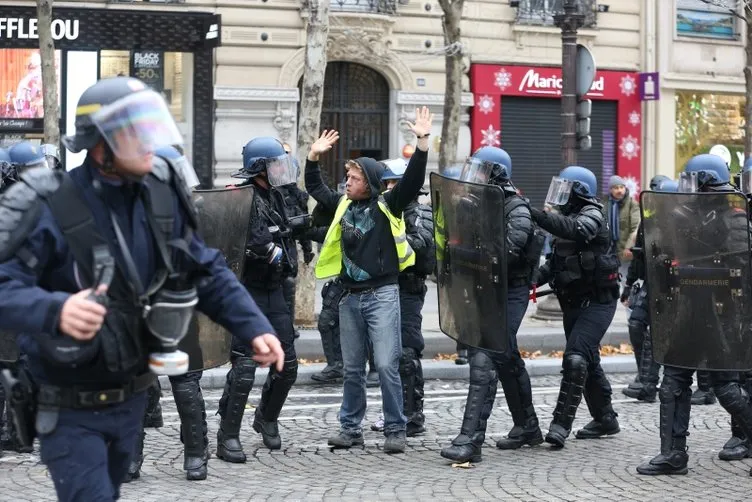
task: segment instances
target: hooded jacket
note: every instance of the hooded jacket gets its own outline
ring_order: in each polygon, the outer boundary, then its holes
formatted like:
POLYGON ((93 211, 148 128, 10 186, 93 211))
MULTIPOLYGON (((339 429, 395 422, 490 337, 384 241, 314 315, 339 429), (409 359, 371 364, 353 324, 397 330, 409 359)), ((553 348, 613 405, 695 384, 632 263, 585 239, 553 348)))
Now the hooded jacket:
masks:
MULTIPOLYGON (((382 193, 381 177, 385 166, 371 158, 362 157, 354 160, 362 169, 370 189, 370 199, 352 201, 341 221, 342 231, 342 266, 340 277, 346 289, 363 289, 374 288, 389 284, 396 284, 399 272, 399 264, 389 220, 378 206, 378 198, 382 193)), ((417 196, 424 183, 427 159, 427 153, 418 149, 414 153, 402 178, 395 187, 382 194, 391 214, 400 218, 407 207, 417 196)), ((318 163, 307 160, 305 178, 306 190, 324 209, 334 212, 342 197, 339 193, 324 184, 318 163)))

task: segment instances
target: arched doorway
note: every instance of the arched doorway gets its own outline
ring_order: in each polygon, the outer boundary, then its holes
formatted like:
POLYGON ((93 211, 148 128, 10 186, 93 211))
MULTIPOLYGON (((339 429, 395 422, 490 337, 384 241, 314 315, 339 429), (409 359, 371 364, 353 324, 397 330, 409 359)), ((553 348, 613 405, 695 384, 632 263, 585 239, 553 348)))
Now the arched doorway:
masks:
POLYGON ((331 152, 322 157, 321 166, 329 186, 335 186, 344 177, 344 165, 347 160, 363 156, 371 157, 379 160, 386 159, 389 154, 389 83, 379 72, 361 64, 346 62, 332 62, 327 65, 325 77, 325 87, 321 118, 321 129, 337 129, 340 134, 340 139, 331 152))

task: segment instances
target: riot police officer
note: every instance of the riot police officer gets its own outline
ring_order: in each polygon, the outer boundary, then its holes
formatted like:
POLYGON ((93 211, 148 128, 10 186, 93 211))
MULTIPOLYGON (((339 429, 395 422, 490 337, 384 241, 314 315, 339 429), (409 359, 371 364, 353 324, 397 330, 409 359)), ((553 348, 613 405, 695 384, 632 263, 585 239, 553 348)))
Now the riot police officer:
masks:
POLYGON ((24 170, 36 167, 47 167, 45 154, 41 147, 35 145, 29 141, 22 141, 12 146, 8 151, 11 163, 15 165, 20 175, 24 170))
MULTIPOLYGON (((634 251, 635 257, 630 264, 624 288, 621 297, 622 304, 632 309, 628 321, 628 327, 630 338, 638 369, 638 374, 634 381, 621 391, 624 395, 641 401, 654 402, 656 398, 660 366, 653 360, 652 349, 652 342, 649 329, 650 324, 647 285, 645 272, 644 245, 644 236, 642 222, 638 228, 634 251), (641 280, 643 285, 635 286, 636 280, 641 280)), ((655 191, 676 192, 678 188, 678 183, 663 175, 657 175, 650 182, 650 190, 655 191)))
MULTIPOLYGON (((533 404, 531 382, 518 348, 516 336, 529 304, 529 288, 534 268, 538 263, 544 240, 536 234, 528 201, 518 195, 517 190, 512 183, 512 161, 507 152, 497 147, 482 147, 467 160, 460 179, 464 181, 497 185, 502 188, 504 199, 504 213, 486 216, 502 220, 507 230, 500 235, 506 241, 496 247, 500 249, 506 249, 507 268, 499 276, 507 279, 506 327, 509 345, 502 354, 474 348, 469 349, 470 382, 466 406, 460 433, 441 453, 442 457, 461 462, 481 460, 481 450, 485 437, 486 426, 496 395, 497 381, 501 383, 514 425, 506 437, 497 441, 497 447, 504 450, 518 449, 525 445, 533 446, 543 443, 543 438, 533 404)), ((478 219, 480 215, 469 215, 478 219)))
POLYGON ((146 392, 157 374, 178 374, 187 367, 187 357, 175 347, 184 335, 195 305, 253 348, 260 364, 282 364, 284 356, 273 329, 217 251, 207 248, 196 232, 195 212, 190 198, 169 162, 159 166, 152 157, 156 147, 183 142, 163 97, 135 78, 119 77, 99 81, 81 94, 76 111, 76 135, 64 138, 64 145, 75 153, 88 150, 83 165, 68 172, 28 168, 0 201, 3 212, 17 216, 3 219, 0 246, 0 330, 22 333, 21 346, 27 357, 29 372, 14 378, 3 370, 3 383, 19 396, 12 412, 25 429, 19 432, 28 445, 38 434, 41 455, 61 501, 88 500, 116 500, 135 448, 145 408, 146 392), (169 240, 184 251, 170 251, 169 240), (17 221, 29 222, 20 228, 17 221))
MULTIPOLYGON (((297 377, 298 365, 294 344, 294 330, 292 316, 284 297, 282 286, 283 280, 293 274, 298 265, 295 244, 296 231, 305 231, 305 222, 297 223, 287 216, 283 198, 277 187, 295 182, 295 169, 291 158, 277 139, 270 137, 258 137, 248 142, 242 150, 243 167, 232 176, 246 180, 240 186, 253 184, 255 192, 250 220, 243 281, 251 295, 270 321, 281 341, 285 356, 285 366, 282 372, 270 371, 256 409, 253 424, 254 430, 262 435, 264 445, 271 450, 281 449, 281 441, 277 421, 287 396, 297 377)), ((231 359, 232 367, 228 374, 223 394, 217 411, 222 416, 217 437, 217 457, 228 462, 241 463, 247 461, 239 437, 245 407, 255 379, 256 367, 246 346, 233 344, 231 359)))
MULTIPOLYGON (((206 480, 209 455, 205 404, 200 385, 202 371, 192 371, 181 375, 169 376, 176 407, 181 421, 180 437, 184 447, 184 469, 188 480, 206 480)), ((186 157, 174 146, 167 146, 156 149, 155 154, 164 159, 168 159, 181 175, 187 189, 191 189, 200 184, 195 171, 186 157)), ((143 428, 158 428, 163 426, 162 412, 160 403, 161 387, 158 380, 147 389, 147 404, 144 415, 143 428)), ((145 435, 142 429, 134 457, 129 467, 125 482, 140 478, 140 471, 144 458, 143 452, 145 435)))
POLYGON ((597 184, 595 175, 585 167, 571 166, 561 171, 558 177, 552 179, 546 202, 557 208, 557 212, 546 212, 533 208, 532 215, 537 224, 553 236, 552 256, 537 272, 534 283, 539 285, 548 282, 555 291, 562 309, 566 344, 563 361, 563 376, 554 415, 545 440, 556 447, 563 447, 568 436, 578 407, 584 394, 593 420, 575 434, 578 439, 587 439, 616 434, 620 431, 616 413, 611 404, 611 386, 600 364, 599 345, 614 316, 619 296, 619 260, 612 248, 608 226, 597 198, 597 184))
MULTIPOLYGON (((656 214, 657 218, 664 217, 668 231, 688 232, 690 236, 688 242, 679 241, 682 247, 665 252, 682 253, 691 259, 691 266, 677 272, 680 278, 698 266, 720 263, 728 267, 737 268, 736 263, 748 263, 750 228, 745 209, 731 206, 729 196, 688 198, 685 206, 670 200, 666 208, 671 214, 656 214), (719 258, 714 258, 720 248, 723 252, 719 258), (700 229, 694 221, 703 222, 700 229)), ((660 429, 661 447, 658 455, 637 467, 637 472, 646 475, 686 474, 688 461, 686 442, 689 426, 693 369, 664 364, 664 374, 659 393, 660 401, 660 429)), ((696 295, 697 302, 687 305, 691 297, 682 297, 685 305, 677 305, 676 315, 671 317, 671 324, 687 329, 687 325, 698 325, 699 331, 682 333, 681 344, 668 345, 665 357, 676 360, 682 357, 683 347, 692 346, 690 359, 702 362, 712 368, 716 359, 723 359, 725 355, 741 355, 745 347, 724 347, 724 318, 734 310, 723 307, 724 295, 720 293, 706 300, 710 288, 685 290, 683 285, 680 294, 696 295), (718 320, 719 324, 712 323, 713 332, 708 332, 701 319, 708 316, 718 320), (702 344, 690 341, 701 339, 702 344)), ((730 174, 724 161, 716 155, 704 154, 693 157, 686 163, 679 192, 717 192, 732 194, 735 190, 730 183, 730 174)), ((739 382, 739 374, 735 372, 710 371, 713 388, 720 404, 729 412, 743 434, 752 438, 752 406, 749 395, 739 382)), ((656 263, 676 262, 678 267, 683 265, 681 257, 660 255, 656 263)), ((663 284, 650 284, 651 295, 661 295, 668 287, 663 284)), ((660 244, 646 242, 647 244, 660 249, 660 244)), ((706 269, 702 277, 706 278, 712 269, 706 269)), ((666 310, 673 308, 670 303, 664 302, 666 310)), ((678 238, 671 236, 666 241, 675 242, 678 238)), ((750 294, 744 283, 744 295, 750 294)), ((726 368, 725 361, 718 364, 726 368)), ((719 273, 729 273, 720 268, 719 273)))
POLYGON ((62 166, 59 148, 57 146, 50 144, 42 144, 40 147, 45 157, 48 167, 53 170, 62 169, 62 166))

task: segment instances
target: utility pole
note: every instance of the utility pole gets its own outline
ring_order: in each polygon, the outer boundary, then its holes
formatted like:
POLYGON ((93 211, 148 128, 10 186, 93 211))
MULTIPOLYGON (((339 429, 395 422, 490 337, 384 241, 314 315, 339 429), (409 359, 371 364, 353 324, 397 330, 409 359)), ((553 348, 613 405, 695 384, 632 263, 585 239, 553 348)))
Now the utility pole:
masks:
POLYGON ((561 27, 562 41, 562 95, 561 102, 562 108, 561 112, 562 122, 562 168, 577 164, 577 157, 576 108, 577 104, 576 85, 577 59, 577 31, 584 23, 585 16, 578 13, 577 0, 564 0, 564 13, 555 15, 554 19, 556 26, 561 27))
MULTIPOLYGON (((561 147, 561 169, 577 164, 577 90, 577 30, 584 24, 585 16, 578 13, 577 0, 564 0, 563 9, 563 14, 555 14, 554 19, 555 25, 561 28, 562 48, 562 82, 561 113, 562 126, 561 147)), ((533 317, 544 320, 561 320, 563 316, 559 303, 554 295, 550 295, 539 302, 533 317)))

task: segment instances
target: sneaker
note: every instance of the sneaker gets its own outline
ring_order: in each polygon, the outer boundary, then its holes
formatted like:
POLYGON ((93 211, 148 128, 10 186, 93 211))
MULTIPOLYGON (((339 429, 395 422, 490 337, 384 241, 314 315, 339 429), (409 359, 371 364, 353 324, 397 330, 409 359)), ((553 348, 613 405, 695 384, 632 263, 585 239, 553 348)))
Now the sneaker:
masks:
POLYGON ((384 430, 384 418, 383 414, 381 414, 378 420, 371 424, 371 430, 377 432, 383 432, 384 430))
POLYGON ((364 439, 362 433, 351 434, 344 431, 340 431, 337 436, 329 438, 328 445, 333 448, 342 449, 348 449, 354 446, 362 446, 364 443, 364 439))
POLYGON ((398 432, 390 433, 386 435, 386 439, 384 445, 384 452, 389 454, 400 453, 404 453, 406 446, 406 441, 405 432, 398 432))

